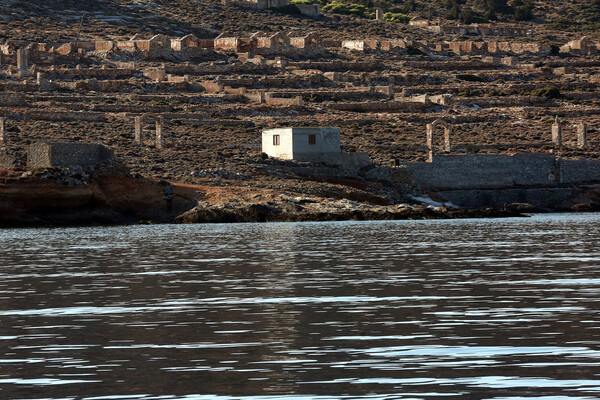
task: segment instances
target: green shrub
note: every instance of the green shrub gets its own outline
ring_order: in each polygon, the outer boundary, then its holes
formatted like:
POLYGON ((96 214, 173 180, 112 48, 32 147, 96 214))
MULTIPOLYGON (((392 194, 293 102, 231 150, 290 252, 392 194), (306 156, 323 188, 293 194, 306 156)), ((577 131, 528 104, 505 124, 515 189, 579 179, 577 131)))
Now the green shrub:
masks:
POLYGON ((546 87, 534 90, 531 93, 532 96, 551 98, 561 98, 562 96, 560 89, 554 86, 548 86, 546 87))
POLYGON ((391 22, 405 24, 406 24, 413 18, 410 16, 405 14, 399 13, 386 12, 385 14, 384 12, 384 20, 391 22))
POLYGON ((487 19, 483 18, 482 16, 471 9, 464 9, 460 11, 458 19, 463 23, 465 24, 478 23, 483 23, 487 22, 487 19))
POLYGON ((570 30, 576 22, 566 19, 560 19, 546 25, 548 29, 557 30, 570 30))
POLYGON ((458 95, 462 97, 473 97, 474 95, 473 91, 469 88, 464 88, 459 90, 458 95))
POLYGON ((533 12, 534 6, 532 0, 513 0, 512 6, 514 11, 514 19, 518 21, 528 21, 533 19, 533 12))
POLYGON ((365 6, 360 4, 351 4, 349 7, 349 12, 354 15, 362 17, 369 17, 370 11, 369 13, 369 9, 365 6))
POLYGON ((322 8, 324 12, 325 11, 337 14, 342 14, 346 15, 349 14, 348 6, 345 4, 341 2, 337 1, 333 1, 322 8))
POLYGON ((322 8, 323 11, 325 11, 336 14, 349 15, 353 15, 361 17, 371 17, 373 13, 365 6, 360 4, 354 4, 347 5, 339 1, 333 1, 322 8))

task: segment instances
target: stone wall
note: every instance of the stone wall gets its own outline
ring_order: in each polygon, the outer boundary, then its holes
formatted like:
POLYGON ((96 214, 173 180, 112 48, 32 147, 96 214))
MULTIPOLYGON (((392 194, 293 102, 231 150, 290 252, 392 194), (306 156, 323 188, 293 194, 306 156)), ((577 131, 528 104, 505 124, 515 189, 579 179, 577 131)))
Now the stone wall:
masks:
POLYGON ((23 155, 14 149, 6 146, 2 146, 4 147, 0 147, 0 169, 9 169, 11 170, 19 168, 23 166, 23 155))
POLYGON ((50 111, 25 111, 19 114, 20 117, 26 120, 58 121, 76 121, 99 122, 106 121, 106 114, 101 112, 80 111, 80 112, 50 111))
MULTIPOLYGON (((448 42, 444 43, 441 49, 447 51, 451 51, 458 54, 471 54, 475 55, 498 54, 507 53, 522 54, 526 53, 537 54, 549 54, 552 49, 548 46, 533 42, 500 42, 494 41, 484 42, 462 41, 457 41, 455 42, 448 42)), ((434 48, 433 51, 438 50, 434 48)))
POLYGON ((297 7, 301 14, 306 15, 312 17, 318 17, 320 14, 320 6, 315 4, 303 4, 299 3, 294 5, 297 7))
POLYGON ((544 153, 521 153, 513 155, 435 155, 432 162, 401 163, 400 166, 410 173, 413 181, 424 189, 439 190, 466 190, 495 189, 517 187, 530 187, 555 186, 561 184, 580 184, 596 182, 600 182, 600 160, 576 160, 555 158, 554 154, 544 153))
POLYGON ((376 102, 370 101, 368 102, 336 103, 328 103, 327 105, 329 108, 341 111, 360 112, 422 112, 426 110, 426 105, 421 103, 411 102, 376 102))
POLYGON ((302 96, 297 96, 289 98, 273 97, 273 95, 268 92, 265 96, 265 100, 267 105, 286 107, 297 108, 301 108, 303 104, 302 96))
POLYGON ((562 159, 560 162, 560 183, 575 183, 600 182, 600 161, 596 160, 568 160, 562 159))
POLYGON ((524 153, 512 155, 436 155, 431 163, 426 162, 418 163, 405 163, 400 165, 407 168, 412 173, 415 183, 426 189, 471 189, 502 188, 518 186, 542 186, 556 183, 555 158, 553 154, 535 153, 524 153))
POLYGON ((306 69, 304 70, 315 69, 325 71, 339 71, 343 72, 348 71, 371 71, 376 70, 381 67, 381 63, 377 61, 339 61, 311 61, 291 62, 287 63, 289 68, 306 69))
POLYGON ((337 165, 347 167, 354 167, 361 168, 371 164, 371 161, 368 153, 333 152, 324 152, 322 153, 300 153, 294 156, 294 160, 302 162, 323 163, 330 165, 337 165))
POLYGON ((474 97, 462 98, 455 96, 446 104, 471 106, 476 105, 482 107, 514 107, 531 106, 543 104, 549 106, 555 105, 555 101, 549 98, 532 96, 515 96, 493 97, 474 97))
POLYGON ((98 69, 82 68, 80 69, 57 69, 46 72, 49 77, 56 77, 61 76, 83 78, 108 78, 131 77, 135 70, 128 68, 116 68, 98 69))
POLYGON ((77 166, 88 167, 92 167, 102 162, 112 161, 114 157, 112 150, 105 146, 100 144, 80 143, 52 142, 41 142, 30 145, 27 154, 27 164, 29 168, 73 167, 77 166))

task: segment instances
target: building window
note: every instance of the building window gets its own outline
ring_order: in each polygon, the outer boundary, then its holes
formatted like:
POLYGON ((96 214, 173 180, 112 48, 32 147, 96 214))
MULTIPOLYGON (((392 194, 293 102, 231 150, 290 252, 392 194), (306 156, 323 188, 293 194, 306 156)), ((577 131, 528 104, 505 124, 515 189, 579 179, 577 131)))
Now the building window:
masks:
POLYGON ((308 141, 309 145, 313 145, 316 144, 316 135, 314 134, 309 134, 308 139, 308 141))
POLYGON ((276 146, 280 145, 280 135, 273 135, 273 145, 276 146))

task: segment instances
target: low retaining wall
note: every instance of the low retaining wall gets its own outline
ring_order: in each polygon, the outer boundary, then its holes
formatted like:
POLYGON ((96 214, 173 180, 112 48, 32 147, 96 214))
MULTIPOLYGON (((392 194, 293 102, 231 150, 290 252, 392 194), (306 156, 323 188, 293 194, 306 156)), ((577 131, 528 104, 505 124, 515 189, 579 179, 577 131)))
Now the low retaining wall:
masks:
POLYGON ((20 116, 25 120, 59 121, 77 121, 98 122, 102 122, 106 121, 106 114, 101 112, 75 112, 53 111, 25 111, 20 116))
POLYGON ((559 164, 560 170, 560 183, 570 183, 577 184, 600 181, 600 160, 566 160, 562 159, 559 164))
POLYGON ((504 97, 474 97, 462 98, 454 97, 450 99, 449 104, 456 105, 472 106, 475 105, 482 107, 511 107, 534 106, 538 105, 551 106, 556 106, 555 101, 551 99, 543 97, 527 96, 506 96, 504 97))
POLYGON ((351 103, 328 103, 327 107, 335 110, 357 112, 422 112, 426 110, 426 106, 422 103, 406 102, 355 102, 351 103))
POLYGON ((405 163, 400 165, 409 170, 413 177, 415 183, 424 188, 437 190, 503 188, 519 186, 545 186, 557 183, 554 155, 541 153, 525 153, 512 155, 466 155, 448 156, 436 155, 431 163, 426 162, 416 163, 405 163))
POLYGON ((92 167, 102 162, 113 160, 113 153, 111 149, 101 144, 79 143, 53 142, 41 142, 30 145, 27 154, 27 163, 29 168, 73 167, 75 166, 92 167))
POLYGON ((0 147, 0 169, 7 169, 11 170, 19 168, 24 165, 24 158, 19 152, 9 148, 5 147, 0 147))
POLYGON ((335 152, 336 153, 328 152, 323 153, 300 153, 294 156, 294 161, 305 162, 323 163, 331 165, 337 165, 347 167, 356 167, 361 168, 371 164, 371 161, 368 153, 335 152))
MULTIPOLYGON (((402 163, 398 166, 407 172, 407 183, 415 184, 426 190, 432 190, 437 192, 466 191, 483 191, 476 196, 492 196, 485 190, 498 189, 519 189, 548 188, 562 186, 600 182, 600 160, 576 160, 556 158, 553 154, 543 153, 522 153, 513 155, 435 155, 432 163, 426 162, 402 163)), ((512 201, 498 200, 490 200, 490 204, 496 202, 529 202, 522 199, 517 199, 512 201)), ((478 204, 488 204, 483 199, 472 201, 478 204)), ((462 200, 460 205, 467 204, 468 200, 462 200)), ((500 199, 502 194, 492 194, 500 199)))
POLYGON ((289 98, 284 98, 274 97, 269 94, 265 95, 266 104, 268 105, 286 107, 301 108, 303 104, 302 96, 298 96, 289 98))

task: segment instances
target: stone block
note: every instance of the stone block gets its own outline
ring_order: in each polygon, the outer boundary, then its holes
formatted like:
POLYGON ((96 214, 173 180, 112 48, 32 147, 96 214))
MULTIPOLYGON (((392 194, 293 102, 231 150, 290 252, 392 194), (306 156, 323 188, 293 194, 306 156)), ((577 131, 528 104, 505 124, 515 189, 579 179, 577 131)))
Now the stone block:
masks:
POLYGON ((577 146, 582 149, 584 149, 588 147, 587 133, 588 129, 586 124, 584 123, 583 123, 577 126, 577 146))
POLYGON ((143 145, 144 136, 143 133, 143 118, 140 116, 136 116, 134 119, 134 144, 139 145, 143 145))
POLYGON ((552 141, 555 146, 561 146, 562 144, 562 127, 559 121, 557 116, 554 123, 552 126, 552 141))
POLYGON ((28 50, 24 49, 18 49, 17 52, 17 67, 20 72, 21 76, 25 76, 29 75, 29 54, 28 50))
POLYGON ((6 123, 6 122, 5 118, 1 117, 0 118, 0 142, 4 143, 7 142, 6 123))
POLYGON ((101 144, 83 143, 55 142, 38 142, 29 146, 27 153, 27 164, 29 168, 76 167, 93 167, 102 162, 112 162, 114 157, 113 152, 111 149, 101 144))

